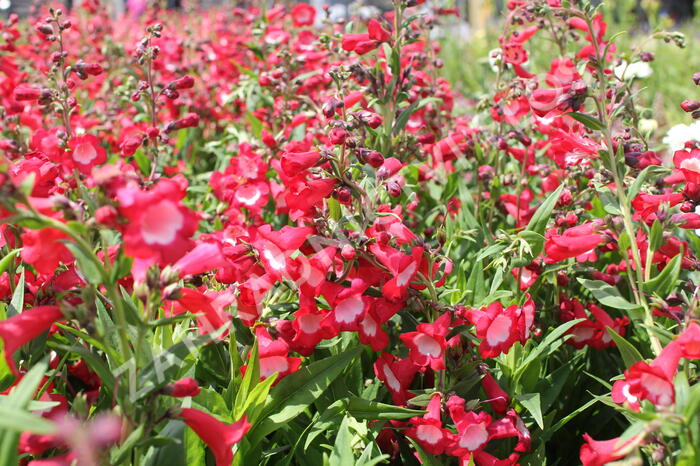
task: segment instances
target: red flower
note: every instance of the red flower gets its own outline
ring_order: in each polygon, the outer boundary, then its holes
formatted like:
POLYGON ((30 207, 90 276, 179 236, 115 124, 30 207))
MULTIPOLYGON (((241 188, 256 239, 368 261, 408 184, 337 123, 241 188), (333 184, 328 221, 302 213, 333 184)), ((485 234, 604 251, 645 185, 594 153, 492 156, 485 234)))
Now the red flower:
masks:
MULTIPOLYGON (((259 326, 254 329, 258 341, 260 371, 260 377, 262 381, 274 373, 277 373, 276 383, 285 376, 297 370, 301 364, 301 359, 297 357, 288 357, 289 349, 289 345, 282 339, 273 339, 270 335, 267 329, 263 326, 259 326)), ((248 364, 241 367, 242 374, 245 374, 248 364)))
MULTIPOLYGON (((218 294, 211 292, 203 293, 195 289, 183 287, 179 289, 180 296, 177 300, 177 304, 173 309, 172 313, 176 315, 186 311, 190 312, 197 315, 197 322, 199 329, 202 334, 207 334, 215 331, 230 323, 231 315, 223 309, 232 303, 234 298, 232 293, 224 293, 218 294)), ((228 330, 220 336, 222 338, 228 335, 228 330)))
POLYGON ((4 347, 4 352, 7 364, 15 375, 19 373, 14 362, 13 357, 14 353, 22 346, 40 335, 47 330, 55 322, 63 318, 63 314, 57 306, 39 306, 23 312, 0 322, 0 337, 3 341, 4 347))
POLYGON ((427 409, 427 413, 422 417, 414 417, 410 419, 411 426, 406 431, 406 435, 416 440, 423 448, 428 453, 434 455, 441 455, 444 451, 450 441, 451 433, 442 427, 441 416, 441 395, 437 394, 432 397, 427 409))
POLYGON ((306 152, 286 152, 281 155, 281 165, 282 169, 287 176, 292 177, 297 176, 301 172, 315 166, 321 158, 321 153, 317 151, 310 151, 306 152))
POLYGON ((217 466, 230 466, 233 460, 233 456, 232 447, 241 440, 251 427, 245 415, 239 420, 232 424, 225 424, 209 414, 195 409, 183 408, 180 413, 180 416, 183 420, 202 440, 210 449, 214 455, 217 466))
POLYGON ((508 394, 500 387, 491 374, 487 372, 481 380, 482 387, 491 404, 491 405, 495 412, 501 415, 505 414, 508 409, 510 398, 508 394))
POLYGON ((81 173, 88 174, 94 166, 104 163, 106 160, 106 150, 100 144, 98 138, 90 134, 74 137, 69 140, 68 145, 72 151, 67 153, 70 165, 78 169, 81 173))
POLYGON ((292 9, 291 13, 294 26, 297 27, 313 25, 315 20, 316 15, 316 11, 314 7, 308 4, 304 3, 297 3, 292 9))
POLYGON ((495 302, 484 309, 470 309, 465 311, 465 317, 476 326, 476 335, 483 340, 479 347, 479 352, 483 358, 488 358, 495 357, 502 353, 507 353, 511 346, 520 339, 521 335, 518 326, 518 320, 519 316, 517 306, 514 305, 504 310, 503 305, 499 302, 495 302))
POLYGON ((38 230, 27 230, 21 234, 21 238, 23 245, 21 256, 24 262, 32 265, 40 274, 47 275, 53 275, 60 263, 68 265, 73 263, 74 258, 68 249, 62 241, 68 239, 68 236, 59 230, 52 228, 43 228, 38 230))
POLYGON ((697 184, 700 183, 700 149, 692 149, 691 151, 681 150, 675 152, 673 158, 674 164, 683 174, 688 182, 697 184))
POLYGON ((41 96, 41 89, 34 88, 27 84, 21 84, 15 88, 13 92, 13 99, 19 102, 22 101, 31 101, 38 100, 41 96))
POLYGON ((612 462, 623 458, 637 445, 644 439, 638 434, 625 442, 620 437, 607 440, 600 441, 592 439, 587 433, 582 436, 586 442, 581 446, 580 453, 580 460, 584 466, 603 466, 612 462))
POLYGON ((545 257, 544 261, 549 264, 559 262, 569 258, 581 256, 593 250, 604 241, 605 236, 596 232, 597 228, 595 224, 591 223, 586 223, 566 230, 563 234, 559 234, 551 230, 546 233, 547 240, 545 244, 545 257))
POLYGON ((180 202, 185 195, 185 190, 172 179, 161 179, 150 191, 143 191, 132 185, 119 189, 117 195, 120 213, 129 220, 124 232, 125 252, 130 256, 155 262, 162 266, 174 263, 190 249, 193 243, 190 239, 197 229, 198 217, 180 202))
POLYGON ((378 244, 373 244, 370 249, 380 263, 386 267, 392 274, 392 278, 383 285, 382 292, 384 297, 391 301, 399 301, 405 299, 408 293, 408 289, 416 274, 421 263, 424 249, 420 247, 414 247, 410 256, 388 246, 383 247, 378 244))
POLYGON ((333 310, 328 314, 324 320, 325 324, 333 328, 335 332, 346 331, 356 331, 358 327, 359 322, 363 320, 368 309, 369 302, 367 297, 363 296, 364 291, 368 288, 368 284, 361 279, 352 279, 350 288, 343 287, 332 282, 326 282, 323 286, 323 294, 333 310))
POLYGON ((189 377, 178 380, 164 388, 164 392, 168 395, 175 397, 193 397, 198 395, 201 391, 197 381, 194 379, 189 377))
POLYGON ((403 334, 399 337, 410 350, 409 356, 417 366, 429 366, 434 370, 445 370, 444 357, 444 351, 447 345, 445 337, 449 331, 451 317, 449 313, 446 313, 441 316, 433 323, 424 323, 417 326, 416 331, 403 334))
POLYGON ((375 363, 374 368, 375 375, 383 382, 391 394, 393 402, 397 405, 401 406, 405 405, 407 400, 414 396, 407 391, 419 369, 410 358, 398 359, 393 355, 389 353, 382 353, 375 363))

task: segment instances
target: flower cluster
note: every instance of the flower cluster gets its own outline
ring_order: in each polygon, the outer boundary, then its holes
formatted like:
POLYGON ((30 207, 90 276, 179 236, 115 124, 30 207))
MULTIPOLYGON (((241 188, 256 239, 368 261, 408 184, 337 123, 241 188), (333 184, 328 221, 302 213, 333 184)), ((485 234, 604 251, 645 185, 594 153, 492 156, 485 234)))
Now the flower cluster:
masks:
MULTIPOLYGON (((2 431, 8 464, 138 464, 171 461, 205 465, 209 453, 218 466, 259 462, 283 453, 299 465, 327 461, 326 445, 333 445, 331 462, 432 462, 434 455, 457 464, 508 465, 552 459, 596 465, 643 453, 654 460, 692 455, 698 398, 696 361, 700 359, 700 299, 696 285, 700 192, 700 146, 693 140, 674 152, 658 149, 641 134, 635 96, 651 55, 641 50, 620 56, 601 12, 588 2, 510 1, 492 64, 498 74, 492 94, 477 105, 442 77, 441 46, 429 36, 454 11, 396 0, 391 11, 347 24, 306 4, 213 11, 187 17, 154 7, 114 23, 96 0, 86 0, 70 14, 49 7, 33 20, 1 22, 0 89, 0 338, 3 348, 0 383, 8 413, 27 422, 2 431), (552 46, 552 58, 541 71, 531 60, 533 48, 552 46), (585 411, 617 422, 588 422, 585 411)), ((688 99, 680 107, 696 117, 700 104, 688 99)))

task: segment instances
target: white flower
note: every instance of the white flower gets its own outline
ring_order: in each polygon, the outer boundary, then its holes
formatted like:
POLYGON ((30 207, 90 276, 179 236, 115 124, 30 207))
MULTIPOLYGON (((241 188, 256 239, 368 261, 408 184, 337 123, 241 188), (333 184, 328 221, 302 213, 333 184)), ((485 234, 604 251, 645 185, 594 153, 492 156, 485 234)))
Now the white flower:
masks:
POLYGON ((683 149, 686 142, 689 141, 700 141, 700 120, 689 125, 681 124, 676 125, 670 128, 667 133, 662 142, 668 146, 670 151, 673 152, 683 149))
POLYGON ((498 72, 500 63, 502 56, 502 52, 500 48, 492 49, 488 54, 488 59, 489 65, 492 71, 498 72))
POLYGON ((615 76, 622 80, 643 79, 651 75, 653 71, 651 67, 648 63, 639 61, 628 65, 624 60, 622 63, 614 68, 614 72, 615 76))

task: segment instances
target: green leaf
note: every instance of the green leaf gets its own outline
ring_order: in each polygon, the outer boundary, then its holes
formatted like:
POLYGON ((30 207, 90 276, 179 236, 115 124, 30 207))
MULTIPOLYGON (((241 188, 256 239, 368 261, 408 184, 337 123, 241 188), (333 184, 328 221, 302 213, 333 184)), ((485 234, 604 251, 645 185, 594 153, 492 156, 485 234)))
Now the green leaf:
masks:
MULTIPOLYGON (((262 382, 255 386, 246 399, 243 407, 243 411, 248 417, 249 422, 252 424, 258 420, 270 390, 272 386, 277 379, 277 373, 275 372, 268 377, 262 382)), ((235 420, 241 417, 239 416, 234 416, 235 420)))
POLYGON ((7 271, 10 266, 15 258, 19 255, 21 249, 13 249, 0 260, 0 275, 7 271))
POLYGON ((649 247, 651 251, 658 251, 663 242, 663 227, 661 223, 657 218, 653 223, 651 229, 649 240, 649 247))
POLYGON ((575 417, 599 401, 599 398, 593 398, 586 403, 575 410, 569 414, 560 419, 556 424, 550 427, 545 431, 544 430, 543 438, 545 441, 549 439, 555 433, 575 417))
POLYGON ((340 424, 330 459, 330 464, 337 466, 355 466, 355 461, 353 451, 353 440, 354 436, 349 427, 349 421, 350 417, 346 415, 340 424))
POLYGON ((248 395, 259 382, 260 378, 260 366, 258 352, 258 342, 256 338, 251 351, 247 368, 237 392, 233 407, 233 416, 237 419, 241 417, 245 411, 246 400, 248 395))
MULTIPOLYGON (((45 372, 48 367, 47 363, 42 361, 31 368, 22 378, 15 388, 11 390, 8 396, 3 398, 0 403, 0 407, 7 409, 20 410, 26 409, 29 403, 33 398, 35 393, 41 382, 45 372)), ((20 432, 13 430, 4 430, 0 432, 0 465, 7 465, 18 464, 17 449, 19 440, 20 432)))
POLYGON ((581 123, 588 128, 594 130, 601 131, 605 129, 604 125, 601 121, 594 117, 590 115, 578 112, 569 112, 564 114, 569 116, 573 118, 581 123))
POLYGON ((635 363, 644 359, 637 349, 623 337, 610 327, 606 327, 607 332, 615 342, 617 347, 626 366, 629 367, 635 363))
POLYGON ((649 293, 654 293, 662 297, 665 297, 674 290, 680 273, 682 258, 683 254, 679 253, 671 260, 657 276, 647 281, 642 284, 642 291, 649 293))
POLYGON ((535 420, 540 428, 544 430, 544 425, 543 420, 539 393, 528 393, 530 394, 515 395, 514 397, 528 410, 535 420))
POLYGON ((26 431, 42 435, 46 435, 54 433, 56 429, 55 425, 50 421, 23 410, 4 405, 0 405, 0 428, 20 433, 26 431))
POLYGON ((361 352, 363 348, 357 347, 348 350, 340 354, 317 361, 287 376, 276 386, 272 389, 260 416, 263 421, 252 428, 248 434, 248 438, 252 445, 256 445, 265 436, 275 431, 286 424, 300 414, 324 392, 330 385, 361 352))
POLYGON ((304 448, 305 450, 309 448, 315 438, 322 433, 331 428, 338 425, 339 421, 346 412, 348 399, 341 399, 334 402, 324 410, 320 416, 317 415, 315 420, 312 424, 309 433, 306 438, 304 448))
POLYGON ((185 454, 185 463, 189 466, 206 466, 206 453, 204 443, 196 433, 190 429, 185 429, 183 445, 185 454))
POLYGON ((138 380, 138 388, 139 386, 138 398, 141 399, 156 390, 160 389, 175 378, 178 373, 183 367, 183 362, 198 348, 216 339, 218 334, 223 330, 223 328, 211 334, 207 335, 203 335, 193 338, 188 335, 181 341, 173 345, 156 357, 139 375, 138 380))
POLYGON ((560 325, 555 329, 547 334, 545 338, 538 344, 518 366, 514 374, 514 379, 518 379, 528 367, 532 363, 537 359, 545 352, 550 353, 564 342, 560 339, 567 331, 577 324, 585 319, 582 318, 569 321, 560 325))
POLYGON ((442 466, 441 461, 435 456, 429 454, 425 452, 422 448, 416 441, 409 437, 407 437, 410 442, 418 454, 421 464, 425 466, 442 466))
POLYGON ((637 310, 641 309, 641 306, 631 303, 626 298, 622 297, 617 289, 600 280, 593 280, 578 278, 579 283, 591 292, 596 299, 602 304, 615 309, 632 310, 637 310))
POLYGON ((565 185, 561 184, 555 191, 549 194, 533 215, 525 230, 520 235, 523 239, 527 241, 530 246, 533 258, 540 255, 544 247, 544 233, 551 217, 551 215, 557 203, 565 185), (529 235, 525 232, 537 233, 537 236, 529 235))
POLYGON ((25 274, 24 269, 19 278, 18 282, 16 286, 7 311, 7 317, 11 317, 18 314, 22 312, 24 307, 25 287, 25 274))
POLYGON ((394 123, 393 134, 396 135, 404 129, 409 120, 411 115, 426 105, 432 102, 439 102, 440 99, 433 97, 428 97, 414 102, 407 107, 403 109, 396 119, 394 123))
POLYGON ((92 259, 89 257, 74 243, 69 241, 63 241, 65 245, 70 251, 75 258, 79 269, 84 278, 90 283, 96 285, 101 283, 102 279, 101 271, 92 259))
POLYGON ((637 176, 634 182, 630 185, 628 193, 628 199, 634 199, 640 191, 643 184, 649 176, 659 176, 663 174, 667 173, 671 170, 667 167, 663 167, 655 165, 650 165, 641 171, 637 176))
POLYGON ((143 175, 149 175, 151 170, 151 162, 142 149, 138 149, 134 154, 134 160, 141 171, 143 175))
POLYGON ((364 420, 391 420, 408 419, 412 417, 422 417, 427 411, 403 408, 388 404, 367 400, 357 397, 349 397, 346 407, 347 412, 357 419, 364 420))

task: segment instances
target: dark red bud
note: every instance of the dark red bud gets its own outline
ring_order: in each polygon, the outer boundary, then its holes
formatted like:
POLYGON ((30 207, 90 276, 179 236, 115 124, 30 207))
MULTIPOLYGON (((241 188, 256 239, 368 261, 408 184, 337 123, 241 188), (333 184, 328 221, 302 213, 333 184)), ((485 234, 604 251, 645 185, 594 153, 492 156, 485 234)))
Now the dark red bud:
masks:
POLYGON ((692 112, 696 110, 700 109, 700 102, 695 100, 691 100, 689 99, 687 100, 686 100, 681 103, 681 107, 684 112, 692 112))

